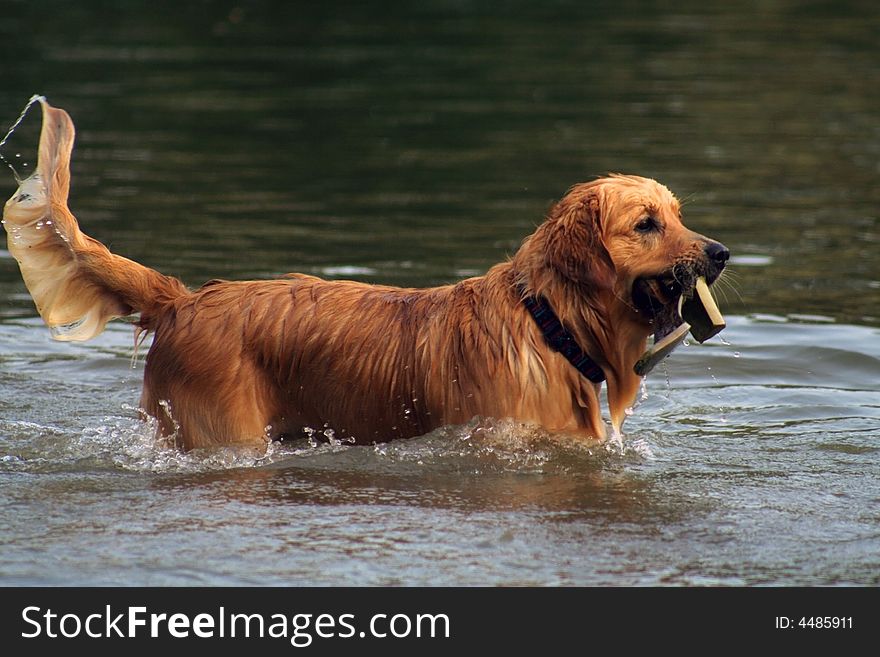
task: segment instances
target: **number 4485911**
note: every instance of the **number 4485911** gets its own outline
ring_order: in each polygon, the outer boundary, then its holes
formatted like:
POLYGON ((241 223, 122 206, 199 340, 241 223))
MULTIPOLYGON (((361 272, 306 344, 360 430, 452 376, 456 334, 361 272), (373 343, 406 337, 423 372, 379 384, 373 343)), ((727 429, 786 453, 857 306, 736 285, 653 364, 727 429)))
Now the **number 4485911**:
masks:
POLYGON ((792 629, 796 628, 805 629, 852 629, 853 625, 853 617, 847 617, 821 616, 794 618, 783 616, 776 616, 775 628, 780 629, 792 629))

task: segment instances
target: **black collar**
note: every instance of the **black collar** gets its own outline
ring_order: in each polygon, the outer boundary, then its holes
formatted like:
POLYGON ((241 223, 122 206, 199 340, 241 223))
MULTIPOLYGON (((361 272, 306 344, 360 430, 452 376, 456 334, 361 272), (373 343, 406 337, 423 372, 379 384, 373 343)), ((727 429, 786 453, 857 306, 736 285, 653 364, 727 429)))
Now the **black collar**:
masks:
POLYGON ((546 341, 551 348, 564 356, 581 374, 592 382, 598 384, 604 381, 606 377, 603 371, 578 344, 575 339, 562 324, 546 299, 540 296, 529 296, 525 294, 525 290, 521 285, 519 289, 522 298, 522 302, 531 315, 541 331, 546 341))

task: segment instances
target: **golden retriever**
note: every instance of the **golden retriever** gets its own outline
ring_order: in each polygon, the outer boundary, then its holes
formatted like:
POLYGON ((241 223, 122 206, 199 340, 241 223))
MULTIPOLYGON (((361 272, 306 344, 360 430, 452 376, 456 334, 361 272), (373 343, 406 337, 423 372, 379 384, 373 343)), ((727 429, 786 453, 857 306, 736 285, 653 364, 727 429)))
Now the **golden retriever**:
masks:
POLYGON ((462 423, 476 416, 511 418, 584 439, 603 440, 607 434, 600 407, 601 379, 605 378, 611 425, 619 431, 642 378, 632 370, 653 332, 659 339, 683 323, 675 309, 681 295, 690 294, 698 277, 714 282, 730 255, 725 247, 683 227, 679 203, 667 188, 648 178, 616 175, 573 186, 509 261, 491 267, 485 275, 429 289, 408 289, 292 274, 281 279, 243 282, 215 281, 190 291, 182 282, 110 252, 103 244, 83 234, 67 206, 74 127, 67 113, 44 101, 38 167, 6 204, 4 215, 9 245, 40 313, 57 340, 86 340, 100 333, 109 319, 139 313, 138 331, 154 333, 146 360, 141 408, 158 420, 158 433, 183 449, 223 445, 266 445, 269 440, 303 435, 303 427, 331 427, 337 437, 364 444, 424 434, 439 426, 462 423), (534 314, 538 301, 598 375, 591 381, 547 338, 534 314))

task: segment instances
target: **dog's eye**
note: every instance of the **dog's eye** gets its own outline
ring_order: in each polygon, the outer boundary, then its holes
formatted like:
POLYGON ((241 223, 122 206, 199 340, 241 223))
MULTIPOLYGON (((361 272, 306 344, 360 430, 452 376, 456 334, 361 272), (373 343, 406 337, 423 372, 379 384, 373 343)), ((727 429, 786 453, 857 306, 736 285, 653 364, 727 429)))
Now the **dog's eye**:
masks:
POLYGON ((653 232, 659 229, 659 225, 656 219, 652 216, 648 216, 640 220, 635 226, 635 230, 640 233, 648 233, 653 232))

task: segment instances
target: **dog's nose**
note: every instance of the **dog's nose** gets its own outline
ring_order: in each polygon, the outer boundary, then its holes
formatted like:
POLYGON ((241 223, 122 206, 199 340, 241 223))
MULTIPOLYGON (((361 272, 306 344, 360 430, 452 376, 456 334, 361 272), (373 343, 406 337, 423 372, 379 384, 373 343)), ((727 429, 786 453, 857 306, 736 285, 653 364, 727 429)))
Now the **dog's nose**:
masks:
POLYGON ((723 267, 730 257, 730 251, 721 243, 712 241, 707 243, 704 250, 707 258, 719 267, 723 267))

